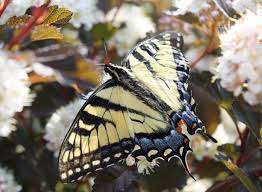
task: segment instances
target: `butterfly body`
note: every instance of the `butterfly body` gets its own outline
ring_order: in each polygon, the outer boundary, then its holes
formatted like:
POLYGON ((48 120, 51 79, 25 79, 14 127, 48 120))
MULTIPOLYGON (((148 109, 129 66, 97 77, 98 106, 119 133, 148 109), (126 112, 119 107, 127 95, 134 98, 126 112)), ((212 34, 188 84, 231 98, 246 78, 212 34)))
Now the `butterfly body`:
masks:
POLYGON ((62 181, 67 182, 73 182, 77 180, 81 180, 89 174, 113 164, 123 159, 132 158, 135 162, 143 158, 150 162, 156 159, 160 158, 168 161, 175 156, 179 158, 187 171, 186 156, 190 150, 190 140, 197 130, 203 130, 204 128, 201 122, 195 114, 195 104, 192 98, 192 94, 187 87, 187 82, 189 69, 188 64, 183 55, 181 49, 183 42, 181 35, 171 32, 164 32, 140 43, 130 52, 120 65, 116 65, 110 63, 105 66, 105 72, 109 73, 112 78, 103 84, 93 93, 80 110, 69 130, 62 145, 59 157, 59 170, 62 181))

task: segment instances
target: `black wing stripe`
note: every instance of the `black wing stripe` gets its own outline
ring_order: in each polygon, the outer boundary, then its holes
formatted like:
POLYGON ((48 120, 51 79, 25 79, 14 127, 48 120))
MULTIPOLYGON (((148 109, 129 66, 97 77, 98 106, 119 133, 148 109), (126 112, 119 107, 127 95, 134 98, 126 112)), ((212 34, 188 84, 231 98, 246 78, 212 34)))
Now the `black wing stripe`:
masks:
POLYGON ((152 46, 151 48, 149 44, 143 44, 140 46, 141 50, 142 50, 146 52, 148 52, 146 53, 152 57, 154 57, 155 53, 156 55, 156 51, 152 46))
POLYGON ((160 50, 158 46, 154 43, 150 41, 149 42, 148 44, 152 46, 156 51, 159 51, 160 50))
MULTIPOLYGON (((127 108, 124 106, 114 103, 102 98, 95 96, 94 102, 92 104, 97 107, 100 106, 102 107, 107 106, 107 108, 114 109, 112 110, 119 111, 127 111, 127 108), (108 103, 107 105, 103 105, 106 103, 108 103)), ((149 117, 152 119, 160 121, 158 120, 160 119, 156 119, 156 118, 149 115, 140 111, 134 109, 128 108, 129 112, 135 113, 141 115, 149 117)), ((83 120, 87 125, 91 117, 91 116, 97 119, 92 122, 96 122, 99 121, 104 118, 93 116, 90 113, 89 116, 88 115, 85 117, 88 117, 87 119, 83 119, 83 120)), ((114 125, 114 122, 110 122, 113 123, 114 125)))

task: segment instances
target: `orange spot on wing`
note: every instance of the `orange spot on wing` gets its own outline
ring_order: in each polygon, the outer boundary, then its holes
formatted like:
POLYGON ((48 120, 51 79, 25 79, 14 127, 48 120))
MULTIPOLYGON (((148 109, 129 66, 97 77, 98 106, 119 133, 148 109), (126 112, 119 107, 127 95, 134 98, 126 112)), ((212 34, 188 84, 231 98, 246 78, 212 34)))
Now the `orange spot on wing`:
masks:
POLYGON ((185 121, 181 119, 176 125, 177 125, 176 130, 180 133, 182 133, 183 127, 183 126, 187 126, 186 122, 185 121))
POLYGON ((176 126, 176 130, 178 133, 182 133, 182 129, 179 125, 177 128, 176 126))
POLYGON ((181 126, 186 125, 186 122, 185 121, 181 119, 177 124, 177 125, 181 127, 181 126))
POLYGON ((195 122, 192 126, 192 129, 194 129, 198 126, 197 125, 195 122))

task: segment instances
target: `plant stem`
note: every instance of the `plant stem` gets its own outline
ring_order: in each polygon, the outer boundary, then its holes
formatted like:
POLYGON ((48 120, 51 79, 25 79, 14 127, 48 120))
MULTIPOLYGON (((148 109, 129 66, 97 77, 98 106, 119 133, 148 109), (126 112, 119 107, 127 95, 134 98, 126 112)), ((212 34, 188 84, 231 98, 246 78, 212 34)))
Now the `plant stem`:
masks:
POLYGON ((256 146, 256 147, 249 150, 245 153, 242 154, 237 161, 236 164, 239 165, 245 162, 251 158, 257 151, 258 150, 262 150, 262 146, 256 146))
MULTIPOLYGON (((229 177, 224 181, 220 181, 222 182, 217 183, 208 189, 206 192, 214 192, 229 191, 234 187, 240 184, 241 183, 238 177, 234 175, 233 175, 229 177)), ((254 168, 248 172, 258 177, 262 175, 262 165, 259 166, 254 168)))
POLYGON ((191 69, 193 67, 198 63, 210 53, 214 50, 214 45, 213 45, 215 37, 216 28, 217 24, 215 23, 213 23, 211 31, 211 34, 209 38, 209 41, 204 51, 193 61, 192 60, 192 64, 191 62, 190 64, 191 69))
POLYGON ((3 0, 5 1, 1 3, 0 8, 0 18, 4 12, 6 9, 6 8, 10 2, 10 0, 3 0))
POLYGON ((33 12, 34 13, 33 16, 17 34, 18 35, 15 35, 7 45, 6 48, 9 49, 10 49, 15 45, 21 42, 30 32, 37 23, 38 19, 42 16, 47 9, 48 6, 50 2, 50 0, 43 5, 43 6, 35 8, 33 12))

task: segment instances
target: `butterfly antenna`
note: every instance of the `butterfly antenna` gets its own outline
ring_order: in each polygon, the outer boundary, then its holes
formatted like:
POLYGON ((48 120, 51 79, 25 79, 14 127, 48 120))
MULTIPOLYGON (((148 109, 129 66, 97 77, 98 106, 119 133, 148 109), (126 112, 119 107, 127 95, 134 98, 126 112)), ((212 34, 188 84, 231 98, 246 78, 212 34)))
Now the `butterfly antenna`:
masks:
POLYGON ((207 133, 202 130, 198 131, 199 134, 211 140, 212 142, 217 143, 218 141, 213 137, 207 133))
POLYGON ((102 41, 103 39, 103 43, 105 54, 104 63, 107 64, 111 63, 110 62, 110 59, 108 55, 107 45, 105 40, 103 37, 102 41))

